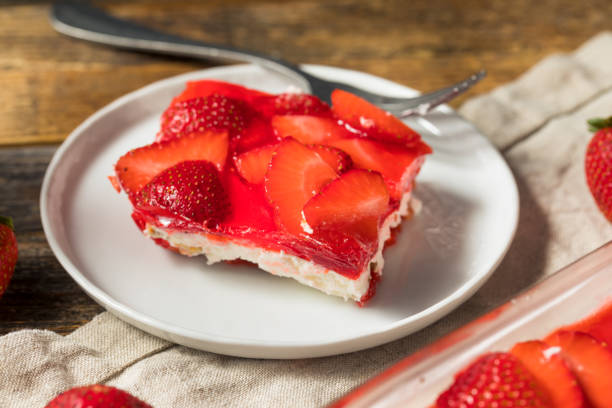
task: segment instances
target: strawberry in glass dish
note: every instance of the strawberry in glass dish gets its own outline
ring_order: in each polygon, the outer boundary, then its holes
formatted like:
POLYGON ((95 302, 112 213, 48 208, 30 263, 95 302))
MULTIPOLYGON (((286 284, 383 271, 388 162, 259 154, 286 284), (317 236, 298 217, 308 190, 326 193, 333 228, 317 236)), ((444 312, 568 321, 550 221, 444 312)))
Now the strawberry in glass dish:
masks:
POLYGON ((555 408, 601 408, 612 407, 612 349, 610 345, 610 327, 612 327, 612 303, 608 303, 605 307, 577 322, 558 328, 543 338, 516 343, 508 352, 489 352, 482 355, 455 376, 453 384, 440 394, 432 408, 459 407, 520 407, 535 406, 555 408))
POLYGON ((311 95, 296 93, 274 95, 219 81, 190 81, 162 115, 160 129, 153 143, 131 150, 118 159, 111 181, 119 191, 125 191, 133 206, 132 217, 143 233, 162 246, 188 256, 204 254, 210 263, 240 259, 256 264, 259 268, 277 276, 290 277, 307 286, 362 304, 373 296, 384 266, 383 249, 392 229, 414 213, 412 193, 417 175, 431 149, 416 132, 399 120, 351 93, 337 93, 330 106, 311 95))
POLYGON ((513 354, 502 352, 491 352, 480 357, 457 375, 452 386, 440 395, 436 402, 436 408, 478 408, 522 407, 545 408, 552 408, 553 406, 547 393, 540 385, 535 378, 520 361, 513 354))

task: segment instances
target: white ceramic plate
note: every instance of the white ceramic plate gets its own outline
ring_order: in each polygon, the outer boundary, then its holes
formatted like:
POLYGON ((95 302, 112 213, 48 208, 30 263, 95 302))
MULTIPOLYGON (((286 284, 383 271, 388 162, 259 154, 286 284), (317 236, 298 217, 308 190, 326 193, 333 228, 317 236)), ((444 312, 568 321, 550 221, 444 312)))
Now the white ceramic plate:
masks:
MULTIPOLYGON (((250 266, 222 265, 206 266, 203 257, 187 258, 162 249, 141 235, 130 218, 131 208, 126 196, 115 192, 106 177, 112 174, 115 161, 127 150, 152 142, 157 129, 160 115, 174 95, 182 91, 185 81, 203 78, 216 78, 271 92, 281 92, 291 85, 290 80, 251 65, 240 65, 205 70, 163 80, 122 97, 91 116, 73 132, 55 154, 45 176, 41 193, 41 217, 49 244, 64 268, 91 297, 116 316, 154 335, 195 348, 230 355, 263 358, 297 358, 330 355, 360 350, 397 339, 430 324, 455 308, 485 282, 502 258, 512 239, 518 219, 518 194, 513 176, 500 155, 475 128, 447 107, 441 107, 426 118, 409 121, 435 150, 423 168, 415 195, 424 203, 422 212, 412 220, 403 224, 397 243, 386 250, 384 275, 375 297, 363 308, 298 284, 294 280, 275 277, 250 266)), ((319 66, 307 66, 311 73, 393 95, 413 95, 415 91, 377 77, 349 70, 319 66)))

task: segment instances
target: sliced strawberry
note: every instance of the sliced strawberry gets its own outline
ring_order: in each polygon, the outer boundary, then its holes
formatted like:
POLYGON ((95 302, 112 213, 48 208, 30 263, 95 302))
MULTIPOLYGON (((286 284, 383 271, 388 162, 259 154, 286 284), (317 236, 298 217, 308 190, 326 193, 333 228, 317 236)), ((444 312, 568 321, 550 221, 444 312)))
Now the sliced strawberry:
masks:
POLYGON ((273 100, 274 106, 274 113, 277 115, 304 115, 327 116, 331 116, 331 109, 328 105, 315 96, 307 94, 295 93, 283 93, 275 96, 273 100))
POLYGON ((310 256, 314 262, 322 264, 329 268, 339 272, 352 279, 357 278, 368 263, 370 259, 372 251, 372 242, 365 242, 361 240, 355 234, 337 229, 314 228, 313 233, 303 239, 309 244, 314 244, 315 250, 310 253, 310 256))
POLYGON ((590 405, 594 408, 607 408, 612 407, 612 364, 612 350, 587 333, 568 331, 559 331, 546 338, 546 342, 552 346, 560 347, 561 355, 565 358, 583 390, 590 405))
POLYGON ((436 402, 436 408, 491 408, 512 407, 553 408, 548 396, 531 373, 524 367, 518 359, 510 353, 487 353, 480 357, 463 371, 457 375, 452 386, 440 395, 436 402))
POLYGON ((230 142, 230 147, 233 152, 237 153, 241 153, 258 147, 277 142, 278 140, 269 122, 261 117, 259 116, 253 116, 250 120, 248 126, 239 134, 233 137, 230 142))
POLYGON ((422 164, 420 157, 424 154, 424 151, 417 149, 411 149, 394 144, 386 143, 360 138, 352 138, 348 139, 335 140, 328 142, 333 146, 349 154, 356 167, 373 170, 381 173, 385 180, 389 188, 389 192, 394 199, 399 199, 403 193, 410 191, 414 179, 418 173, 422 164))
POLYGON ((389 210, 389 194, 383 178, 379 173, 361 169, 354 169, 347 172, 325 185, 318 194, 313 197, 304 205, 303 212, 305 220, 311 228, 337 229, 357 234, 368 240, 376 239, 380 219, 389 210))
POLYGON ((348 154, 341 150, 337 148, 331 146, 325 145, 319 145, 315 144, 313 145, 308 145, 308 147, 315 151, 324 160, 331 166, 336 169, 339 174, 343 173, 349 170, 353 167, 353 162, 351 158, 348 154))
POLYGON ((275 210, 280 224, 289 232, 296 235, 303 232, 301 225, 301 215, 304 204, 313 196, 318 193, 322 186, 337 176, 336 171, 315 152, 292 138, 285 138, 279 145, 271 160, 270 165, 265 177, 265 185, 266 195, 275 210))
POLYGON ((277 147, 275 143, 274 145, 268 145, 253 149, 234 157, 234 162, 239 173, 244 179, 250 183, 257 184, 263 183, 265 175, 269 166, 273 154, 277 147))
POLYGON ((336 89, 332 93, 331 97, 332 101, 332 110, 340 119, 354 129, 367 133, 367 136, 404 145, 411 145, 420 141, 420 135, 394 116, 387 112, 373 105, 364 99, 343 90, 336 89))
POLYGON ((229 198, 220 180, 218 171, 213 163, 203 160, 181 162, 161 172, 139 191, 136 198, 136 207, 154 214, 163 215, 173 214, 204 225, 208 228, 213 229, 229 215, 231 207, 229 198))
POLYGON ((252 89, 247 88, 240 85, 214 80, 188 81, 185 89, 181 94, 174 98, 171 104, 172 105, 177 102, 184 101, 199 97, 204 97, 215 94, 222 95, 226 97, 247 102, 251 102, 261 97, 273 96, 269 94, 252 89))
POLYGON ((333 119, 314 116, 300 115, 285 115, 283 116, 274 116, 271 121, 272 126, 276 134, 281 138, 292 137, 304 144, 317 144, 328 143, 328 141, 350 136, 350 133, 342 127, 333 119))
POLYGON ((129 151, 119 159, 115 165, 115 171, 122 187, 131 198, 158 173, 180 162, 188 160, 206 160, 214 163, 218 170, 222 170, 225 163, 228 150, 228 136, 226 132, 210 132, 195 133, 188 136, 164 142, 155 143, 129 151))
POLYGON ((164 141, 198 132, 209 130, 222 131, 227 131, 231 138, 235 137, 241 134, 248 124, 252 113, 248 105, 242 101, 217 94, 181 101, 170 105, 162 115, 161 120, 161 127, 155 141, 164 141))
POLYGON ((561 357, 560 353, 542 341, 535 340, 516 344, 511 350, 511 354, 518 358, 523 365, 533 374, 535 378, 547 392, 550 397, 554 407, 559 408, 586 408, 587 404, 583 393, 576 378, 565 360, 561 357))

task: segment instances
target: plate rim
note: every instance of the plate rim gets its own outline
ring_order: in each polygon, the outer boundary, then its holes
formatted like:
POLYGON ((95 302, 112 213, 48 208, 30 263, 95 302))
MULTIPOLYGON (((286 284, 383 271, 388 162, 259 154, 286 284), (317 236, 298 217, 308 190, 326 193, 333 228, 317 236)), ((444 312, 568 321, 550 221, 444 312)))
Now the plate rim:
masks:
MULTIPOLYGON (((155 88, 170 82, 190 79, 195 76, 213 77, 218 70, 225 73, 229 70, 249 70, 257 66, 250 64, 236 64, 193 71, 161 79, 123 95, 96 111, 77 126, 68 136, 55 152, 45 172, 40 194, 40 213, 43 230, 53 253, 72 279, 95 301, 118 318, 151 334, 169 341, 202 350, 228 355, 253 358, 271 358, 276 359, 320 357, 341 354, 365 349, 397 340, 429 325, 448 314, 472 296, 490 277, 504 258, 514 239, 518 225, 520 206, 518 189, 515 178, 504 157, 475 125, 459 115, 446 104, 437 108, 470 126, 489 146, 498 159, 510 183, 513 213, 508 215, 512 220, 512 227, 505 245, 485 273, 473 276, 464 282, 450 295, 418 312, 395 321, 375 331, 347 337, 335 338, 325 341, 310 341, 306 344, 296 341, 263 342, 256 340, 207 334, 196 330, 185 328, 159 320, 123 304, 88 280, 62 249, 53 232, 49 216, 49 190, 53 177, 63 157, 79 138, 87 135, 86 129, 109 113, 155 88)), ((339 74, 346 73, 389 83, 399 90, 413 94, 414 89, 365 72, 324 65, 303 65, 304 69, 312 73, 330 72, 339 74)))

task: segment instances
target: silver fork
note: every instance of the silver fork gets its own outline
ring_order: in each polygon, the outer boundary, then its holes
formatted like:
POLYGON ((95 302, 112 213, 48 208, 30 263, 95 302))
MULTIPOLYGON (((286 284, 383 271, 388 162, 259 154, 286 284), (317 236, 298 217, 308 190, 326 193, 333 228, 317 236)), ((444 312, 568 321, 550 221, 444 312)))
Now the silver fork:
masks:
POLYGON ((301 83, 305 90, 327 102, 331 103, 331 94, 334 89, 341 89, 356 94, 399 117, 405 117, 413 115, 424 115, 437 106, 450 100, 466 91, 487 74, 483 69, 462 81, 442 89, 412 98, 397 98, 368 92, 360 88, 343 83, 325 80, 305 72, 297 66, 284 60, 250 51, 217 44, 206 43, 161 32, 114 17, 85 3, 57 2, 52 7, 50 16, 52 25, 57 31, 72 37, 122 48, 171 55, 237 62, 238 61, 254 63, 287 76, 301 83))

